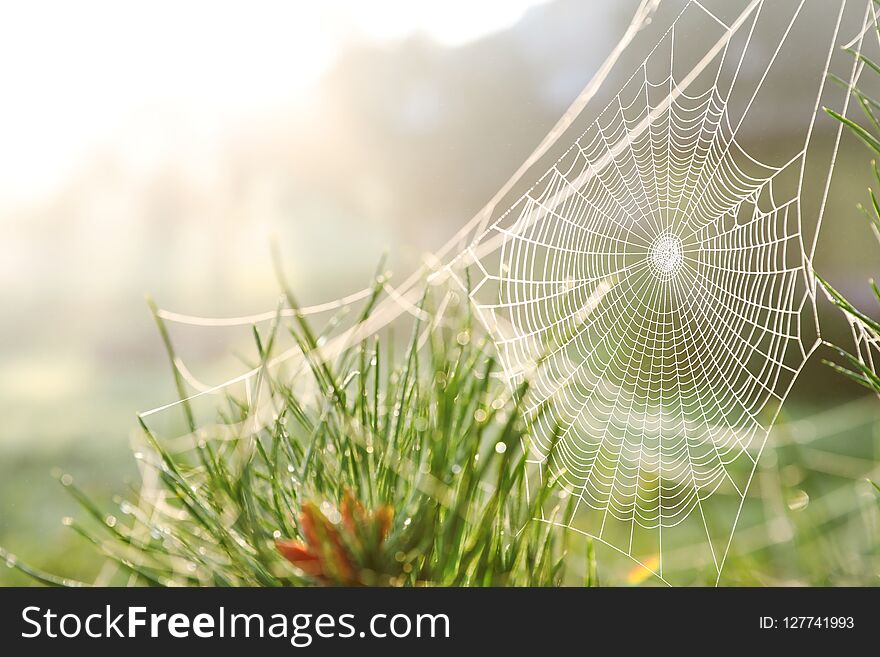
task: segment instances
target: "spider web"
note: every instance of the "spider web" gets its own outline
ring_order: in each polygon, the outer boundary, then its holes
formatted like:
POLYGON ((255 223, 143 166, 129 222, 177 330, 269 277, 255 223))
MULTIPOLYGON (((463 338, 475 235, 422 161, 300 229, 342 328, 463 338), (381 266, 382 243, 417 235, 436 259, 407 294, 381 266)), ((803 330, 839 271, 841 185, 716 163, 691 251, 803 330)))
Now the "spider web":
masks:
MULTIPOLYGON (((688 553, 688 562, 710 565, 718 581, 769 430, 803 365, 821 342, 816 307, 816 286, 811 267, 841 134, 839 125, 819 158, 825 185, 804 186, 819 105, 828 104, 847 114, 849 93, 829 103, 826 75, 831 72, 847 1, 810 3, 828 34, 828 48, 812 58, 797 52, 798 74, 815 81, 816 101, 804 121, 803 147, 779 161, 754 154, 742 138, 751 116, 768 110, 760 92, 780 82, 771 73, 803 22, 805 1, 780 0, 771 4, 784 21, 767 20, 764 0, 722 4, 729 16, 696 0, 663 2, 671 17, 663 26, 659 0, 643 0, 622 40, 558 124, 489 203, 426 262, 435 284, 450 276, 466 290, 481 321, 493 338, 511 390, 528 379, 527 408, 533 425, 528 449, 535 465, 548 466, 566 495, 576 496, 566 516, 542 518, 590 537, 623 554, 667 584, 673 581, 664 555, 688 553), (607 86, 610 73, 644 40, 654 39, 628 72, 633 73, 579 135, 567 136, 607 86), (533 185, 496 218, 495 210, 537 166, 545 166, 533 185), (813 219, 812 236, 804 227, 805 212, 813 219), (547 166, 558 144, 566 149, 547 166)), ((386 296, 367 319, 328 339, 312 357, 328 360, 408 313, 437 326, 443 314, 427 318, 418 306, 426 271, 417 271, 396 288, 384 281, 386 296)), ((165 321, 206 327, 244 326, 285 317, 342 310, 370 296, 370 287, 338 300, 303 309, 282 308, 248 317, 206 318, 159 310, 165 321)), ((200 397, 243 385, 250 403, 260 385, 260 367, 216 385, 202 384, 178 358, 174 365, 195 392, 191 396, 142 413, 142 419, 200 397)), ((303 367, 301 352, 293 347, 267 361, 266 369, 303 367)), ((845 44, 859 51, 874 12, 868 1, 857 34, 845 44)), ((838 75, 853 84, 860 72, 847 54, 838 75)), ((772 125, 788 120, 774 111, 772 125)), ((816 23, 806 33, 815 41, 816 23)))
MULTIPOLYGON (((811 260, 815 245, 802 230, 802 191, 807 152, 832 50, 817 75, 818 96, 801 151, 775 166, 754 156, 737 138, 799 18, 804 3, 794 3, 769 53, 752 52, 755 34, 769 29, 760 22, 764 2, 752 2, 729 24, 697 1, 687 3, 635 72, 586 129, 507 211, 475 238, 456 264, 466 266, 470 280, 458 277, 492 337, 512 389, 528 380, 527 410, 533 425, 529 449, 536 464, 546 464, 575 502, 560 522, 627 555, 665 582, 662 553, 682 535, 701 534, 718 579, 768 432, 801 368, 820 343, 811 260), (681 66, 678 32, 693 40, 696 27, 715 42, 700 60, 681 66), (757 62, 761 68, 744 81, 741 72, 757 62)), ((840 6, 831 43, 834 47, 844 8, 840 6)), ((818 213, 820 219, 828 191, 826 185, 818 213)))

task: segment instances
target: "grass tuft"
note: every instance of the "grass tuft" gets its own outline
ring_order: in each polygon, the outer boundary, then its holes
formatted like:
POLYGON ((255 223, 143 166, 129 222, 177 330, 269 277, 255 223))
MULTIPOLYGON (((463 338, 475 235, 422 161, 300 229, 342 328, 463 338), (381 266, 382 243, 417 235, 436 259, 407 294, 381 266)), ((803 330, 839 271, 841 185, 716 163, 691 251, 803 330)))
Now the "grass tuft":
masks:
MULTIPOLYGON (((141 455, 143 487, 117 503, 118 510, 108 514, 79 489, 68 474, 61 482, 79 503, 84 517, 66 523, 106 557, 113 574, 102 582, 152 586, 289 586, 312 585, 444 586, 560 585, 564 578, 565 534, 538 518, 550 519, 561 513, 552 474, 545 467, 527 464, 529 425, 521 406, 526 387, 511 395, 503 383, 485 338, 478 336, 468 308, 446 313, 446 325, 426 327, 416 319, 405 351, 395 359, 393 343, 373 338, 346 348, 331 359, 321 353, 327 339, 300 312, 290 288, 281 283, 293 320, 283 322, 280 309, 268 330, 252 329, 259 363, 248 400, 227 396, 212 425, 199 427, 168 329, 153 302, 148 301, 174 373, 187 436, 173 440, 157 435, 145 418, 138 418, 147 447, 141 455), (282 338, 295 342, 300 358, 298 369, 269 367, 282 338)), ((19 563, 15 566, 44 584, 63 585, 72 583, 19 563)), ((382 293, 381 277, 355 322, 366 320, 382 293)), ((594 552, 589 548, 585 584, 598 585, 594 552)), ((420 308, 430 310, 431 296, 426 295, 420 308)))

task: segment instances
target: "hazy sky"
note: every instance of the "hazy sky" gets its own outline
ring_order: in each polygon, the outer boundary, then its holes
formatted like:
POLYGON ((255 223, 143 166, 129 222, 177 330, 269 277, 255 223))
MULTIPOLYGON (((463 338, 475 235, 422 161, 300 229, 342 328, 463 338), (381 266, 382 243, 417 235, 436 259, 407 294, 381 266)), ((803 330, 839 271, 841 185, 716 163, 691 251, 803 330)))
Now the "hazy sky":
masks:
POLYGON ((113 0, 52 1, 4 3, 0 12, 0 84, 4 98, 0 111, 0 204, 33 200, 54 190, 85 156, 109 144, 132 166, 148 166, 181 148, 195 150, 240 124, 258 120, 262 113, 308 100, 307 88, 326 70, 345 43, 358 38, 383 42, 422 32, 447 45, 459 44, 514 23, 527 8, 544 0, 332 0, 317 2, 274 0, 243 2, 152 0, 148 2, 117 2, 113 0))

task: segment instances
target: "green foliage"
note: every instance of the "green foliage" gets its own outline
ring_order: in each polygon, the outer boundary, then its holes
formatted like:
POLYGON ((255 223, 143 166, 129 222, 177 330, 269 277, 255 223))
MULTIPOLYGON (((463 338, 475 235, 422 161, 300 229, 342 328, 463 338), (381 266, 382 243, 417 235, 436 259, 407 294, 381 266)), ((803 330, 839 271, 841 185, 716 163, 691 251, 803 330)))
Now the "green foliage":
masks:
MULTIPOLYGON (((331 358, 321 355, 327 340, 296 310, 288 323, 279 312, 268 331, 252 330, 260 363, 250 403, 228 395, 214 425, 200 427, 186 394, 170 336, 153 305, 154 314, 175 373, 187 435, 172 441, 161 438, 143 418, 140 425, 149 448, 138 454, 143 465, 144 487, 118 502, 119 514, 109 515, 90 500, 66 474, 60 481, 79 503, 86 517, 66 522, 117 567, 112 582, 156 586, 173 585, 264 586, 351 583, 386 586, 430 586, 559 585, 563 577, 566 538, 547 520, 562 512, 554 495, 554 477, 527 464, 528 423, 521 408, 524 389, 511 396, 499 377, 485 340, 477 338, 467 306, 445 314, 445 326, 426 326, 416 320, 405 353, 395 359, 393 340, 371 339, 346 348, 331 358), (318 577, 281 556, 282 542, 306 541, 313 556, 323 559, 324 574, 318 577), (299 372, 268 366, 283 335, 295 342, 302 360, 299 372), (339 532, 350 516, 354 504, 363 523, 389 509, 390 527, 378 533, 363 524, 339 532), (185 450, 168 447, 187 443, 185 450)), ((18 562, 15 566, 46 585, 75 584, 18 562)), ((354 325, 370 316, 383 289, 381 278, 354 325)), ((595 556, 589 551, 586 583, 597 584, 595 556)), ((288 290, 287 305, 298 308, 288 290)))
MULTIPOLYGON (((841 123, 876 155, 880 157, 880 120, 878 114, 880 103, 863 92, 859 87, 848 87, 867 120, 868 128, 826 107, 825 112, 841 123)), ((817 274, 817 279, 831 302, 845 314, 852 326, 857 339, 869 354, 873 344, 880 340, 880 324, 866 313, 855 306, 826 280, 817 274)), ((832 345, 841 357, 843 364, 825 361, 834 370, 861 385, 880 394, 880 380, 874 368, 871 357, 867 359, 860 355, 854 355, 845 349, 832 345)), ((873 188, 869 188, 870 209, 859 204, 859 209, 870 224, 875 236, 880 242, 880 203, 873 188)), ((880 75, 880 65, 861 53, 850 50, 851 54, 876 75, 880 75)), ((875 161, 871 162, 875 182, 880 190, 880 172, 875 161)), ((872 279, 870 283, 875 299, 880 303, 880 289, 872 279)), ((837 82, 849 86, 839 78, 835 78, 837 82)))
MULTIPOLYGON (((880 395, 880 380, 874 366, 871 350, 880 340, 880 323, 856 307, 827 281, 817 274, 817 279, 824 289, 830 301, 845 314, 853 327, 855 336, 869 355, 867 359, 860 354, 854 355, 845 349, 832 345, 843 361, 843 365, 829 361, 824 361, 835 371, 880 395)), ((824 109, 830 116, 840 122, 872 151, 875 156, 880 156, 880 120, 878 116, 880 104, 857 87, 853 87, 849 90, 858 103, 869 125, 869 129, 827 108, 824 109)), ((880 204, 873 188, 869 188, 870 210, 859 204, 859 208, 870 224, 875 237, 880 241, 880 204)), ((880 65, 863 54, 850 50, 849 52, 876 75, 880 75, 880 65)), ((875 181, 880 189, 880 173, 875 159, 871 163, 875 181)), ((872 279, 870 285, 876 300, 880 303, 880 289, 872 279)), ((872 482, 875 488, 880 491, 876 483, 872 482)))

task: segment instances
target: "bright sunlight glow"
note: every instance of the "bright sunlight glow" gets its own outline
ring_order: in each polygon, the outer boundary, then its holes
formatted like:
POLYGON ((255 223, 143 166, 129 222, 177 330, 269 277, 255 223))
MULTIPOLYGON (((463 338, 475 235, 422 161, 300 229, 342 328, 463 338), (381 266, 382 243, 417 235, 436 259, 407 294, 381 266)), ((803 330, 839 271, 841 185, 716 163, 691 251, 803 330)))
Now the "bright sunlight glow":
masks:
POLYGON ((377 0, 367 3, 355 0, 223 2, 154 0, 142 3, 121 3, 110 0, 86 0, 77 3, 45 1, 6 3, 0 11, 0 84, 5 92, 0 114, 0 205, 49 193, 74 172, 81 159, 112 143, 132 165, 142 165, 179 147, 210 143, 217 135, 279 108, 294 106, 307 99, 307 91, 347 43, 358 39, 385 42, 421 32, 446 45, 456 45, 511 24, 530 6, 543 0, 451 0, 439 1, 377 0))

